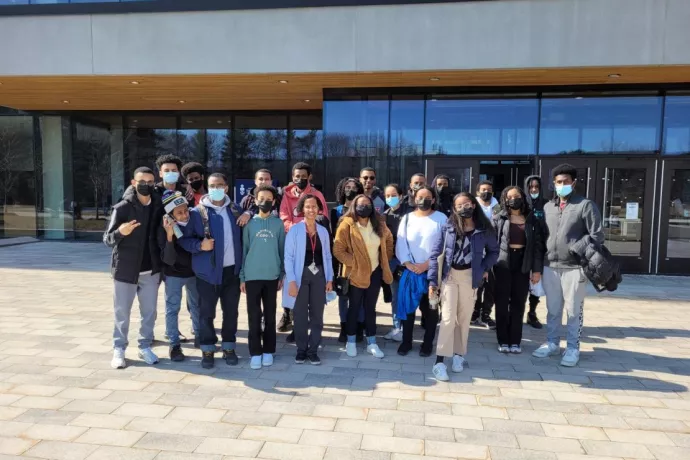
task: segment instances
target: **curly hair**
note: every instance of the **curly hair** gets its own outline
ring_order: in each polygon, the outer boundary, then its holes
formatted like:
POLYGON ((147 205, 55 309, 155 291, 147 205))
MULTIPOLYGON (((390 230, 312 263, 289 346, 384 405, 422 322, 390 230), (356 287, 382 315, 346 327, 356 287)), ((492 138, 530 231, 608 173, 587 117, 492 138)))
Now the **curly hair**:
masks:
POLYGON ((364 189, 362 184, 360 183, 359 179, 352 177, 343 178, 337 185, 335 193, 336 201, 341 205, 346 202, 345 190, 345 185, 349 182, 355 182, 355 187, 356 195, 364 194, 364 189))
POLYGON ((372 213, 369 218, 369 220, 371 223, 374 231, 379 237, 383 237, 383 228, 380 222, 380 215, 376 211, 374 204, 371 198, 362 193, 356 196, 353 200, 353 204, 343 216, 343 218, 348 217, 352 218, 356 222, 358 218, 356 214, 356 204, 361 197, 369 201, 369 203, 372 207, 372 213))
POLYGON ((271 193, 272 193, 273 199, 275 201, 278 196, 278 192, 276 188, 271 185, 266 184, 262 184, 255 188, 254 193, 253 193, 255 198, 258 197, 258 194, 263 191, 267 191, 271 193))
POLYGON ((190 174, 195 172, 201 175, 201 176, 205 176, 206 172, 204 166, 197 162, 189 162, 184 165, 181 169, 181 175, 185 178, 190 174))
POLYGON ((524 192, 521 187, 517 186, 508 186, 502 191, 500 199, 500 204, 501 208, 505 213, 510 214, 510 209, 507 203, 508 199, 507 197, 508 193, 512 190, 517 190, 519 193, 522 200, 522 205, 520 209, 521 214, 526 217, 529 212, 529 206, 527 198, 524 192))
POLYGON ((322 202, 314 195, 312 194, 304 194, 299 200, 296 206, 296 210, 298 214, 302 214, 304 209, 305 203, 306 201, 310 199, 314 199, 316 201, 319 211, 322 212, 324 211, 322 202))
POLYGON ((160 156, 156 159, 156 167, 160 170, 164 164, 176 164, 178 171, 182 169, 182 162, 180 158, 175 155, 168 154, 160 156))

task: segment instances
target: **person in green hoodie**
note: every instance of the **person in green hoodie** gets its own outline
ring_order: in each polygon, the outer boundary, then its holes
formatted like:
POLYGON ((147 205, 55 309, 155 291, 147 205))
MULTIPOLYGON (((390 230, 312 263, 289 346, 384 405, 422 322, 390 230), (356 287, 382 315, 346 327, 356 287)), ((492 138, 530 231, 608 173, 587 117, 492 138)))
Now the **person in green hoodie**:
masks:
POLYGON ((248 334, 248 341, 251 358, 250 365, 251 369, 260 369, 264 366, 272 366, 276 345, 276 316, 277 294, 282 288, 284 273, 283 261, 285 238, 283 222, 271 213, 278 196, 277 190, 269 185, 259 185, 255 192, 256 203, 259 211, 243 228, 242 241, 244 262, 240 273, 241 291, 246 294, 249 329, 248 334), (262 315, 266 323, 262 330, 262 315))

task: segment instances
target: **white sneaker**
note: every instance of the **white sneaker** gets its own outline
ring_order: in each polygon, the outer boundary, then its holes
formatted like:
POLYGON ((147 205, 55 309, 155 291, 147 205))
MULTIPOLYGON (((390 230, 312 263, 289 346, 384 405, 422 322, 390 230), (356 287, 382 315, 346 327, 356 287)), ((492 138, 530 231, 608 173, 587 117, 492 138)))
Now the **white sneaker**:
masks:
POLYGON ((561 366, 569 367, 573 367, 577 365, 579 361, 579 357, 580 353, 579 350, 574 349, 570 348, 567 348, 563 355, 561 362, 561 366))
POLYGON ((550 356, 557 355, 560 353, 560 347, 553 343, 548 342, 543 344, 537 349, 531 355, 538 358, 546 358, 550 356))
POLYGON ((522 352, 522 350, 520 346, 518 345, 511 345, 510 348, 510 353, 517 354, 523 353, 522 352))
POLYGON ((252 356, 250 360, 250 368, 256 370, 261 369, 262 367, 262 355, 255 355, 257 356, 252 356))
POLYGON ((449 377, 447 371, 447 366, 443 363, 438 363, 434 365, 432 370, 433 374, 438 381, 449 381, 449 377))
POLYGON ((113 352, 113 357, 111 361, 111 367, 114 369, 122 369, 126 368, 125 349, 115 348, 113 352))
POLYGON ((501 353, 508 353, 510 352, 510 348, 509 346, 505 344, 502 344, 498 346, 498 351, 501 353))
POLYGON ((140 349, 138 353, 139 358, 143 360, 148 364, 151 365, 157 364, 159 362, 158 358, 151 349, 152 348, 147 348, 143 349, 140 349))
POLYGON ((384 353, 382 352, 377 344, 371 344, 367 346, 367 352, 371 354, 376 358, 382 359, 384 357, 384 353))
POLYGON ((273 354, 268 353, 264 353, 262 359, 262 366, 267 367, 272 366, 274 361, 274 359, 273 354))
POLYGON ((384 339, 387 340, 391 340, 397 342, 402 342, 402 330, 398 328, 392 328, 385 336, 384 334, 384 339))
POLYGON ((452 368, 451 368, 454 373, 459 373, 463 371, 464 369, 465 360, 462 356, 458 355, 454 355, 452 361, 452 368))
POLYGON ((346 352, 347 356, 352 357, 356 357, 357 355, 357 350, 356 343, 351 342, 347 342, 346 345, 346 352))

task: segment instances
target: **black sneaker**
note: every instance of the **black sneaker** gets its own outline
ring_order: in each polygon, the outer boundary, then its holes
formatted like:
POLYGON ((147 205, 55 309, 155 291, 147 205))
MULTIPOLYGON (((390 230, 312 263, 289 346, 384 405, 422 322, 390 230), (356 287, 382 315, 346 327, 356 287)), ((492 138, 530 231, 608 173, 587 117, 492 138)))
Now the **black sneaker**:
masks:
POLYGON ((200 349, 200 338, 197 336, 195 336, 194 341, 194 348, 199 349, 200 349))
POLYGON ((307 359, 308 359, 311 365, 319 365, 321 364, 321 360, 317 354, 315 353, 313 354, 308 355, 307 359))
POLYGON ((201 362, 202 368, 206 369, 210 369, 214 367, 214 361, 215 361, 213 352, 202 352, 202 358, 201 362))
POLYGON ((298 352, 295 358, 295 363, 300 364, 302 364, 306 361, 307 357, 306 353, 302 352, 298 352))
POLYGON ((177 362, 184 361, 185 357, 183 353, 180 345, 175 345, 170 348, 169 355, 171 361, 177 362))
POLYGON ((425 358, 431 356, 432 352, 432 347, 427 347, 423 345, 422 345, 419 352, 419 356, 425 358))
POLYGON ((347 341, 346 327, 346 323, 341 322, 340 325, 341 326, 340 333, 338 337, 338 342, 341 343, 346 343, 347 341))
POLYGON ((292 331, 286 338, 286 343, 295 343, 295 338, 294 331, 292 331))
POLYGON ((356 343, 360 343, 364 341, 364 337, 365 323, 358 323, 357 327, 356 338, 356 343))
POLYGON ((397 353, 401 356, 406 356, 411 350, 411 345, 408 345, 403 342, 398 348, 397 353))
POLYGON ((533 314, 529 313, 528 315, 527 324, 536 329, 542 329, 543 327, 542 323, 537 318, 536 314, 533 314))
POLYGON ((289 311, 284 311, 284 312, 277 326, 278 333, 279 332, 286 332, 292 328, 292 320, 291 322, 289 311))
POLYGON ((238 358, 235 352, 235 350, 223 350, 223 359, 225 359, 227 365, 229 365, 234 366, 238 364, 238 358))
POLYGON ((495 330, 496 328, 496 324, 494 320, 489 317, 482 320, 486 325, 487 328, 491 330, 495 330))

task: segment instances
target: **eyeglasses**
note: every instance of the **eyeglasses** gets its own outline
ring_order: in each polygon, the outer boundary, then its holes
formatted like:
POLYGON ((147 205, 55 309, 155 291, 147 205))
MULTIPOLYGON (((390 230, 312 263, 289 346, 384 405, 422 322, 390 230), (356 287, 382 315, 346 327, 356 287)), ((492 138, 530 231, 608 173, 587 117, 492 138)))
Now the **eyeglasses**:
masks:
POLYGON ((362 175, 361 180, 366 181, 375 181, 376 179, 376 177, 374 176, 363 176, 362 175))

